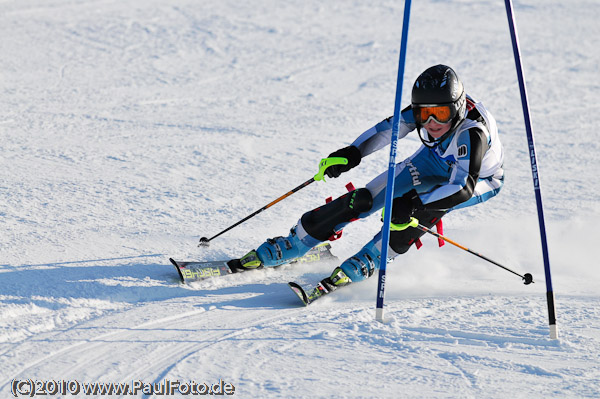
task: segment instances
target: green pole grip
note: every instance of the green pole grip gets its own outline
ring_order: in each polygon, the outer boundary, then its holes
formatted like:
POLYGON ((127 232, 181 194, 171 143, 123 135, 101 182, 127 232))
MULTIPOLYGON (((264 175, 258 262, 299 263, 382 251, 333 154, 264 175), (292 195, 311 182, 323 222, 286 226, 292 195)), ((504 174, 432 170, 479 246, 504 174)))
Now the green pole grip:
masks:
MULTIPOLYGON (((418 228, 419 224, 419 220, 413 217, 410 217, 410 221, 406 223, 402 224, 395 224, 390 222, 390 231, 402 231, 408 228, 409 227, 418 228)), ((385 213, 385 208, 386 207, 382 208, 382 221, 385 213)))
POLYGON ((320 161, 319 166, 319 171, 314 177, 314 181, 321 181, 321 180, 325 181, 324 176, 325 170, 329 167, 335 165, 348 165, 348 159, 341 157, 328 157, 330 158, 325 158, 320 161))

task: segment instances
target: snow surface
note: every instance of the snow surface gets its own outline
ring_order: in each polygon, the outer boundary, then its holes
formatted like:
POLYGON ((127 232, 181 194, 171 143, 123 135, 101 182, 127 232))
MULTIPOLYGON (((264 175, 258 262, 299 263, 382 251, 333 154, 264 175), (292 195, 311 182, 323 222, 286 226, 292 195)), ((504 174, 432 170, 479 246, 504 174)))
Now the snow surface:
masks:
MULTIPOLYGON (((182 285, 167 258, 209 260, 240 256, 269 237, 285 234, 302 213, 343 192, 348 180, 360 187, 387 167, 388 149, 378 152, 338 180, 313 184, 216 240, 207 249, 195 247, 200 236, 211 236, 314 175, 319 159, 352 141, 360 132, 393 113, 403 2, 384 0, 329 2, 318 1, 66 0, 0 0, 0 343, 0 394, 9 398, 12 379, 94 382, 227 381, 235 386, 235 397, 465 398, 600 397, 600 270, 596 249, 600 219, 596 121, 600 76, 600 3, 596 0, 517 0, 515 8, 535 133, 549 241, 560 340, 549 339, 543 266, 524 123, 503 1, 425 0, 413 3, 404 87, 404 104, 416 75, 429 66, 441 62, 455 67, 470 94, 485 102, 497 118, 506 153, 506 185, 499 196, 486 204, 447 216, 444 231, 450 237, 522 273, 532 272, 536 283, 525 287, 518 278, 450 245, 437 249, 436 240, 425 236, 423 249, 410 251, 387 268, 386 323, 375 322, 376 279, 345 288, 307 308, 299 307, 286 281, 313 282, 327 275, 334 265, 291 266, 182 285)), ((347 226, 343 239, 333 243, 333 252, 342 259, 355 253, 381 226, 375 217, 347 226)), ((400 142, 398 158, 410 155, 420 144, 415 135, 400 142)))

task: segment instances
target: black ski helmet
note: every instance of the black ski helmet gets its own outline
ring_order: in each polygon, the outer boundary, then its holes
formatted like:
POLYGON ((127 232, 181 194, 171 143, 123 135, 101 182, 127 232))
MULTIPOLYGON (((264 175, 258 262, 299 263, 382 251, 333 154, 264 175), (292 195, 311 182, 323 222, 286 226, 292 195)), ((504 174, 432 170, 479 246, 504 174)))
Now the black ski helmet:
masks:
POLYGON ((417 115, 420 107, 427 106, 433 107, 446 105, 450 107, 450 111, 452 116, 452 122, 449 132, 435 141, 431 137, 427 140, 421 133, 421 125, 417 122, 417 127, 419 131, 419 135, 424 144, 432 146, 444 140, 456 127, 465 118, 466 102, 466 95, 463 85, 455 71, 450 67, 440 64, 429 68, 419 75, 414 84, 412 89, 411 98, 412 109, 415 116, 415 120, 418 121, 417 115))

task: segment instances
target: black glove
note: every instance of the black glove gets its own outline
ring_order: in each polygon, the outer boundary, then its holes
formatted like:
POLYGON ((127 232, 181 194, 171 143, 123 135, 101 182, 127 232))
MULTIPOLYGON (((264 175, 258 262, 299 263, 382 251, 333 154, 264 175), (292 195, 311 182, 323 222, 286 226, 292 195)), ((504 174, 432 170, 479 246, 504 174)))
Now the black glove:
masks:
POLYGON ((415 189, 413 189, 408 192, 403 195, 404 196, 394 198, 393 203, 392 210, 391 223, 396 224, 404 224, 409 223, 411 218, 416 210, 420 210, 425 209, 415 189))
POLYGON ((353 146, 349 146, 338 150, 330 154, 328 158, 335 157, 342 157, 348 159, 348 164, 344 165, 333 165, 329 167, 324 171, 326 175, 331 178, 337 178, 343 173, 348 171, 356 166, 360 164, 362 156, 360 151, 357 147, 353 146))

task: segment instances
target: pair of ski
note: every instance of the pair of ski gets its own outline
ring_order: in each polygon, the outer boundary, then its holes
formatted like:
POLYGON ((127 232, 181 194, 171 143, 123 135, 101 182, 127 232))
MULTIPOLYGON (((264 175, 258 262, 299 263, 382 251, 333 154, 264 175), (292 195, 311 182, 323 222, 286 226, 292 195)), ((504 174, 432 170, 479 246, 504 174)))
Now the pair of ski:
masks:
MULTIPOLYGON (((227 260, 219 261, 195 262, 197 261, 177 261, 171 258, 169 260, 175 267, 182 283, 187 283, 241 272, 256 269, 242 269, 230 267, 227 260)), ((289 282, 288 285, 306 307, 319 298, 331 292, 323 284, 319 283, 313 287, 304 287, 295 282, 289 282)), ((331 247, 329 243, 324 243, 312 249, 302 257, 294 259, 289 263, 312 263, 322 261, 333 261, 338 259, 331 252, 331 247)))

